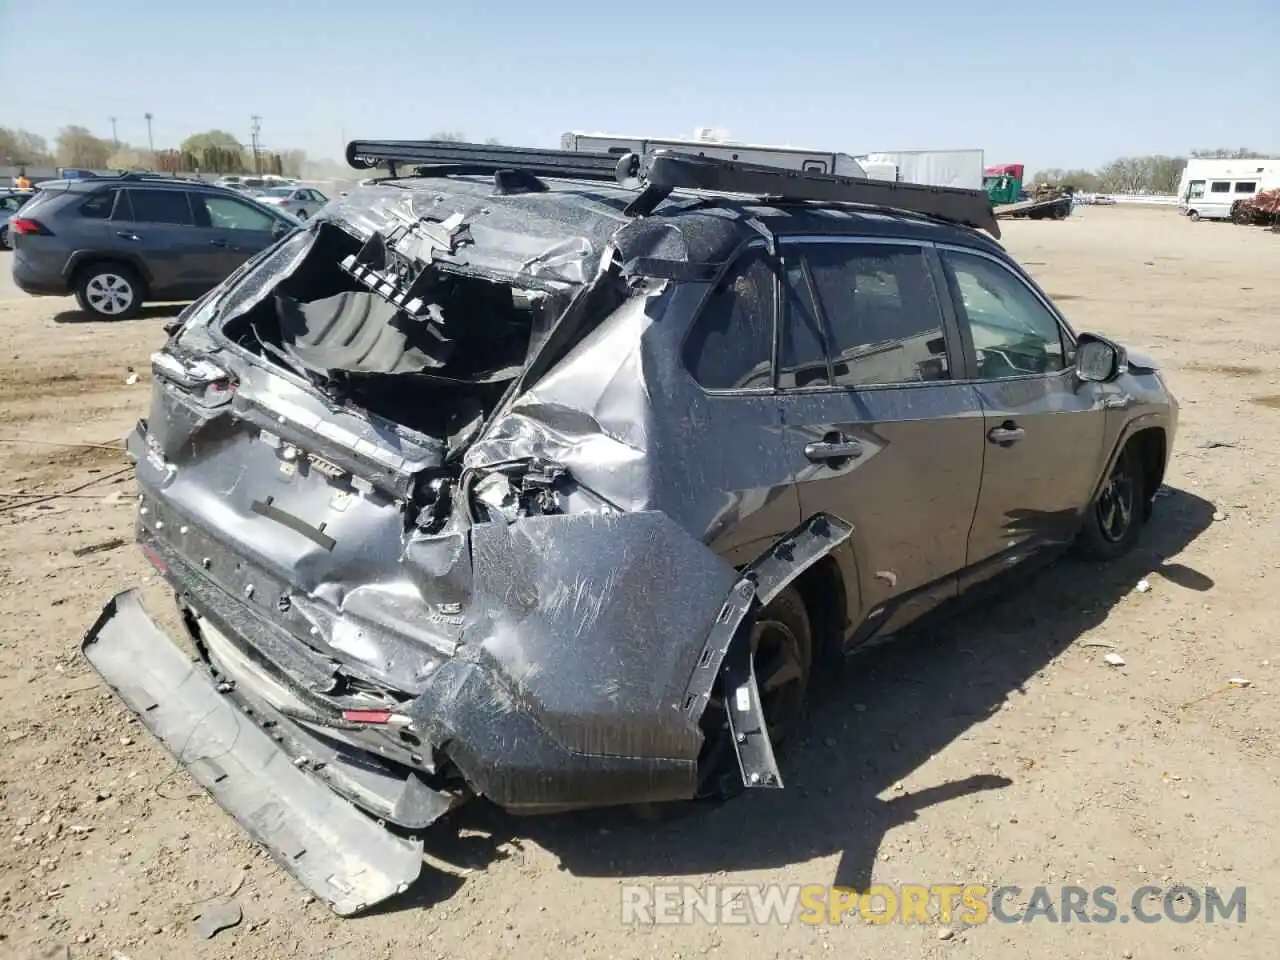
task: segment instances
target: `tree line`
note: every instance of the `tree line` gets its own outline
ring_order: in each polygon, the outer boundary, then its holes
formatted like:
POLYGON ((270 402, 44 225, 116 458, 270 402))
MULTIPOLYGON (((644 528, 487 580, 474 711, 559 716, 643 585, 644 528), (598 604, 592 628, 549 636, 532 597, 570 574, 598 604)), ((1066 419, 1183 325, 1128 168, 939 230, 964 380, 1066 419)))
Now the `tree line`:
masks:
MULTIPOLYGON (((151 149, 96 136, 86 127, 69 125, 60 130, 51 145, 44 137, 25 130, 0 127, 0 165, 26 167, 55 167, 120 170, 153 170, 172 173, 199 172, 218 174, 270 173, 295 177, 309 176, 320 177, 349 173, 344 164, 330 160, 309 158, 303 150, 255 151, 227 131, 214 129, 187 137, 177 148, 151 149)), ((465 135, 455 130, 431 134, 431 140, 464 141, 465 135)), ((486 144, 499 144, 498 139, 488 138, 486 144)))
POLYGON ((60 129, 51 145, 44 137, 25 130, 0 127, 0 164, 25 167, 59 167, 122 170, 157 170, 167 172, 249 173, 253 172, 300 176, 308 162, 305 152, 298 150, 271 151, 259 149, 256 153, 227 131, 211 130, 187 138, 176 148, 151 149, 96 136, 86 127, 70 125, 60 129))
MULTIPOLYGON (((1188 156, 1145 155, 1120 157, 1095 170, 1051 168, 1037 171, 1032 182, 1070 187, 1083 192, 1168 195, 1176 194, 1188 156)), ((1216 148, 1190 151, 1191 159, 1219 158, 1226 159, 1264 158, 1269 155, 1246 148, 1216 148)))

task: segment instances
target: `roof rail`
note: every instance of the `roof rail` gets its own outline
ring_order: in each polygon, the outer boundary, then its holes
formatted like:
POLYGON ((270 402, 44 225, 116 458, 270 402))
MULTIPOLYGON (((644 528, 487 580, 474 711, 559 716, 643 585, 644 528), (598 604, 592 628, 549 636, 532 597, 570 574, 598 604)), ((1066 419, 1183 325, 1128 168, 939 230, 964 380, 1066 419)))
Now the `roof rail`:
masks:
POLYGON ((147 171, 126 171, 121 173, 95 177, 90 179, 111 180, 109 179, 134 181, 155 180, 180 183, 189 182, 203 182, 192 178, 169 174, 147 171))
MULTIPOLYGON (((998 238, 1001 232, 987 195, 982 191, 849 177, 700 156, 662 150, 642 155, 568 151, 437 141, 351 141, 346 150, 347 161, 354 169, 368 169, 385 164, 394 174, 397 164, 419 164, 422 175, 435 176, 451 174, 494 175, 498 189, 502 189, 502 174, 514 170, 533 178, 544 176, 593 181, 611 181, 640 192, 626 210, 633 215, 648 215, 675 190, 692 190, 752 196, 776 201, 856 204, 910 212, 984 230, 998 238)), ((537 188, 526 182, 525 190, 537 188)))

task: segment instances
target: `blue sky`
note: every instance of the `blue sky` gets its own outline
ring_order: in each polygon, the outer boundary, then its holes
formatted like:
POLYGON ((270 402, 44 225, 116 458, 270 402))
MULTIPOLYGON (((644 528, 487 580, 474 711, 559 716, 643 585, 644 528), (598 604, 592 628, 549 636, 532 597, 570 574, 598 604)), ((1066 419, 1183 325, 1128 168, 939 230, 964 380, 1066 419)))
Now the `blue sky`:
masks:
POLYGON ((912 0, 900 5, 811 0, 804 2, 526 2, 442 3, 437 0, 272 0, 158 4, 131 0, 0 0, 0 125, 30 129, 52 139, 59 126, 75 123, 108 137, 116 115, 120 139, 146 145, 145 111, 153 112, 157 147, 216 126, 248 140, 251 114, 261 114, 264 145, 339 158, 344 137, 414 138, 444 129, 521 144, 554 145, 566 129, 687 136, 698 126, 721 126, 735 139, 858 152, 896 149, 982 147, 988 163, 1024 162, 1031 168, 1097 166, 1118 155, 1237 145, 1280 152, 1280 0, 1088 0, 1040 5, 912 0))

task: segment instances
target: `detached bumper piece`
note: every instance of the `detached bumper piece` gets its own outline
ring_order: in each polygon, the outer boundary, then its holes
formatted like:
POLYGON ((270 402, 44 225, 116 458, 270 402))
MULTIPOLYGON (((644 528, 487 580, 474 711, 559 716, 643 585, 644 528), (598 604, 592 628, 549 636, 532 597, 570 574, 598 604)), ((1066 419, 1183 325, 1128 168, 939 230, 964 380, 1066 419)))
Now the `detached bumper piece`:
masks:
POLYGON ((347 917, 404 891, 418 877, 423 864, 421 844, 391 833, 298 766, 285 750, 218 691, 208 673, 156 626, 143 609, 135 590, 113 597, 84 639, 83 652, 93 667, 167 749, 214 798, 290 874, 337 913, 347 917))

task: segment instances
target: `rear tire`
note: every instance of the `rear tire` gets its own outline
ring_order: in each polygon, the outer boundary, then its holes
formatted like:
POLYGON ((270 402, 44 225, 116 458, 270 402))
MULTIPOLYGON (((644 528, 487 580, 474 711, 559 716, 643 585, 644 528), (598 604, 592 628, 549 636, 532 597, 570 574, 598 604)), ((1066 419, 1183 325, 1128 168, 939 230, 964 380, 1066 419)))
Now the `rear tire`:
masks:
POLYGON ((104 262, 85 267, 78 272, 75 288, 75 296, 82 310, 98 318, 108 320, 122 320, 137 316, 143 304, 143 284, 136 271, 123 264, 104 262))
MULTIPOLYGON (((789 586, 756 615, 750 636, 753 664, 771 742, 778 749, 794 733, 802 715, 812 671, 813 655, 812 627, 802 596, 794 586, 789 586)), ((717 802, 739 793, 743 787, 725 714, 729 693, 718 679, 700 724, 705 738, 698 762, 699 785, 696 802, 717 802)))
POLYGON ((813 649, 811 625, 803 599, 795 586, 789 586, 757 615, 751 636, 753 663, 771 739, 775 746, 782 744, 800 723, 812 671, 813 649))
POLYGON ((1122 449, 1102 487, 1090 507, 1076 544, 1078 553, 1089 559, 1109 561, 1114 560, 1130 552, 1138 540, 1143 520, 1146 495, 1142 463, 1136 445, 1131 442, 1122 449))

